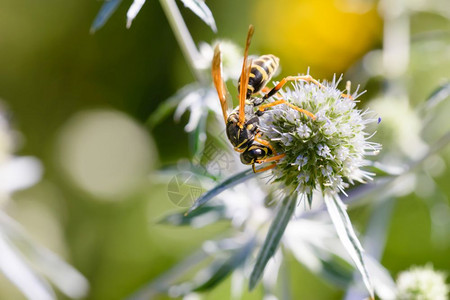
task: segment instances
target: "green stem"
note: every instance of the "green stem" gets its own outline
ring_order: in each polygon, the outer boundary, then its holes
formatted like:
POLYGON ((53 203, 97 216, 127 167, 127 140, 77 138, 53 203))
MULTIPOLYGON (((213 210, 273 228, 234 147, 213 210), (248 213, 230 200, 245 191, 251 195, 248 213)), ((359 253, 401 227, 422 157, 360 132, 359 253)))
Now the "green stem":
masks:
POLYGON ((197 81, 201 83, 205 83, 206 79, 204 75, 197 66, 200 58, 200 55, 182 17, 180 12, 174 0, 160 0, 161 5, 168 19, 170 25, 173 31, 191 71, 197 81))

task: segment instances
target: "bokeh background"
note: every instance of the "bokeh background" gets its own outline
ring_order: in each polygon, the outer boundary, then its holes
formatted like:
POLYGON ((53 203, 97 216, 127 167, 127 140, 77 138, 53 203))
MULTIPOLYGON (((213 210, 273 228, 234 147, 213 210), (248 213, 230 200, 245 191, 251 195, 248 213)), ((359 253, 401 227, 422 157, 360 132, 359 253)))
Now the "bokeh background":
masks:
MULTIPOLYGON (((167 183, 154 172, 159 168, 190 156, 187 135, 183 130, 188 114, 177 124, 170 116, 152 130, 147 125, 147 119, 163 101, 194 80, 158 1, 147 1, 129 30, 125 28, 126 13, 131 1, 124 1, 103 28, 90 35, 90 27, 102 3, 98 1, 28 1, 2 0, 0 4, 0 97, 14 129, 20 132, 16 154, 34 156, 41 160, 45 171, 42 180, 31 188, 17 193, 3 208, 24 226, 35 240, 62 256, 86 276, 92 286, 87 299, 123 299, 191 253, 207 238, 229 226, 225 223, 198 229, 172 227, 155 224, 159 217, 179 208, 168 199, 167 183)), ((377 1, 350 0, 300 1, 293 0, 271 1, 212 1, 207 1, 219 28, 217 35, 189 10, 178 4, 194 40, 210 42, 218 38, 226 38, 242 46, 248 25, 252 22, 256 29, 251 50, 254 54, 272 53, 280 57, 283 75, 305 73, 309 66, 312 76, 321 79, 331 79, 334 74, 345 73, 345 78, 367 90, 367 105, 386 89, 386 78, 377 74, 370 52, 383 46, 383 11, 377 1)), ((411 193, 397 199, 388 232, 386 249, 382 261, 393 276, 412 265, 421 265, 431 262, 436 269, 450 271, 450 230, 448 222, 439 219, 439 208, 433 207, 435 192, 411 193), (433 222, 441 222, 442 233, 435 239, 432 229, 433 222)), ((446 2, 436 2, 436 10, 422 9, 423 1, 413 1, 416 6, 409 8, 410 62, 404 74, 397 79, 403 81, 413 106, 419 105, 441 83, 450 77, 450 20, 438 8, 446 2)), ((294 298, 311 299, 339 299, 343 292, 310 273, 290 257, 294 298)), ((433 168, 442 167, 434 178, 444 204, 441 209, 448 209, 450 152, 447 146, 433 168)), ((0 299, 22 299, 23 295, 0 273, 0 299)), ((208 299, 229 299, 229 280, 207 295, 208 299)), ((360 208, 349 211, 358 229, 363 230, 368 211, 360 208)), ((380 142, 397 137, 381 127, 375 139, 380 142)), ((245 298, 259 299, 263 293, 257 290, 245 298)))

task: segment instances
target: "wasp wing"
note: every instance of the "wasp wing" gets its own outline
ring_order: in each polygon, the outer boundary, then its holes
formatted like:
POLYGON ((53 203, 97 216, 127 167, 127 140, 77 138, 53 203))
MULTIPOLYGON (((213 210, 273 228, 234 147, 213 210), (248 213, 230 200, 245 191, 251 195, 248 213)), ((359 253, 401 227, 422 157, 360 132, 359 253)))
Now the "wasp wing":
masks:
POLYGON ((226 125, 228 116, 227 114, 228 106, 229 105, 227 101, 230 97, 230 95, 227 89, 224 81, 222 75, 222 67, 220 47, 217 43, 214 50, 214 54, 212 64, 212 73, 213 81, 219 97, 220 102, 225 123, 226 125))

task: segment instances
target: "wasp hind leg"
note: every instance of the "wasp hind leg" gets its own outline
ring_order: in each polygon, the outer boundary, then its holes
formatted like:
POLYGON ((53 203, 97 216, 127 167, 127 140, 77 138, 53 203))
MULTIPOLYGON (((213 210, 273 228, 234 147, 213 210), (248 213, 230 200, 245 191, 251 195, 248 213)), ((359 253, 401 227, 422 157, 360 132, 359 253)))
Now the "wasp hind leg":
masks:
MULTIPOLYGON (((264 101, 268 99, 266 96, 272 89, 266 86, 265 85, 258 93, 262 96, 260 97, 252 97, 250 102, 252 103, 254 107, 260 106, 264 101)), ((278 93, 277 96, 280 97, 282 96, 278 93)))
POLYGON ((284 155, 286 154, 279 154, 281 155, 276 155, 265 159, 259 160, 256 163, 260 164, 268 162, 275 162, 265 167, 258 169, 257 170, 254 163, 252 166, 252 168, 254 173, 258 173, 266 171, 272 169, 277 166, 277 162, 286 156, 284 155))
POLYGON ((268 141, 260 139, 260 138, 262 134, 260 131, 259 133, 257 133, 254 139, 254 141, 255 141, 261 144, 266 146, 271 150, 274 155, 277 155, 276 152, 272 146, 268 141))
MULTIPOLYGON (((302 76, 288 76, 284 78, 273 88, 266 94, 263 96, 262 101, 264 101, 269 98, 276 94, 287 82, 300 80, 312 83, 316 85, 321 88, 325 88, 324 86, 311 76, 309 75, 304 75, 302 76)), ((341 94, 342 97, 352 99, 351 95, 345 94, 341 94)))
POLYGON ((277 163, 273 163, 268 166, 258 169, 256 169, 255 164, 252 164, 252 168, 254 173, 260 173, 274 168, 275 166, 276 168, 277 163))
POLYGON ((260 115, 268 108, 278 105, 283 104, 287 105, 293 109, 294 109, 308 116, 314 120, 316 119, 315 115, 308 111, 304 109, 298 107, 290 103, 283 99, 281 99, 273 102, 262 105, 259 108, 259 115, 260 115))

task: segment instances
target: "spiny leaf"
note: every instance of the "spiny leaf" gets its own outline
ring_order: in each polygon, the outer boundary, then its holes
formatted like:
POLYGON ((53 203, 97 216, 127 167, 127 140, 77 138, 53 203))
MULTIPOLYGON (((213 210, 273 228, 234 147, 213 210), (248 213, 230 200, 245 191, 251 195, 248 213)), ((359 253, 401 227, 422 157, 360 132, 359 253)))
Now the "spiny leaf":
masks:
POLYGON ((181 212, 174 213, 164 217, 157 223, 179 226, 189 225, 195 227, 201 227, 207 225, 224 218, 225 208, 223 205, 211 206, 206 206, 206 205, 197 209, 190 214, 185 216, 185 213, 181 212))
POLYGON ((278 210, 277 214, 270 227, 268 233, 264 242, 258 254, 256 262, 253 270, 250 277, 249 288, 251 291, 259 281, 263 273, 267 263, 272 256, 273 256, 277 249, 284 232, 295 210, 297 201, 297 194, 293 194, 286 197, 282 202, 278 210))
POLYGON ((227 179, 212 189, 200 196, 191 207, 186 214, 187 215, 202 205, 206 203, 222 192, 227 189, 235 186, 257 175, 257 173, 254 173, 251 169, 239 173, 227 179))
POLYGON ((380 176, 398 176, 404 174, 407 169, 407 167, 395 166, 389 165, 385 165, 378 162, 371 162, 371 164, 365 168, 368 169, 366 170, 373 172, 377 177, 380 176))
POLYGON ((22 256, 18 250, 4 234, 0 231, 0 250, 1 254, 0 265, 0 269, 3 274, 22 292, 24 296, 30 299, 34 298, 51 300, 56 298, 56 297, 51 287, 47 281, 33 270, 22 256))
POLYGON ((218 267, 216 266, 214 267, 215 269, 209 279, 194 289, 194 291, 203 291, 208 290, 214 287, 221 282, 233 271, 244 263, 252 251, 255 245, 255 241, 256 240, 252 239, 245 244, 242 248, 238 250, 230 257, 218 267))
POLYGON ((127 22, 126 27, 129 28, 131 27, 132 22, 137 15, 141 9, 145 2, 145 0, 134 0, 127 12, 127 22))
POLYGON ((318 277, 324 278, 337 285, 346 288, 352 280, 352 272, 353 268, 347 262, 343 262, 341 258, 336 256, 332 255, 328 259, 319 258, 321 266, 318 270, 318 277))
POLYGON ((203 116, 201 116, 196 128, 191 132, 189 134, 189 143, 191 154, 194 158, 196 155, 198 158, 202 154, 205 147, 206 136, 207 118, 208 112, 209 111, 205 110, 200 114, 203 116))
POLYGON ((426 109, 429 110, 435 107, 441 102, 446 99, 449 98, 450 94, 450 82, 445 82, 435 89, 426 100, 426 109))
POLYGON ((374 289, 368 272, 364 262, 364 252, 360 243, 355 233, 347 213, 345 206, 337 195, 333 196, 327 195, 324 198, 330 216, 339 237, 345 248, 354 262, 357 268, 361 274, 365 285, 371 297, 374 298, 374 289))
POLYGON ((173 267, 167 271, 160 275, 155 279, 148 283, 126 299, 133 300, 146 300, 155 298, 159 294, 166 293, 175 282, 196 268, 206 260, 210 256, 202 250, 199 250, 185 259, 178 263, 173 267))
MULTIPOLYGON (((381 259, 385 247, 387 230, 389 226, 395 204, 394 199, 385 199, 382 201, 377 201, 374 205, 373 211, 364 236, 363 243, 367 250, 364 259, 368 270, 371 276, 376 294, 382 299, 395 299, 396 292, 395 284, 389 273, 377 260, 381 259)), ((360 285, 358 280, 347 291, 347 295, 346 299, 352 299, 363 298, 367 296, 359 287, 360 285)))
POLYGON ((92 34, 93 33, 97 30, 102 27, 118 7, 122 0, 106 0, 100 9, 95 19, 94 20, 90 30, 92 34))
POLYGON ((157 125, 173 111, 177 108, 178 104, 188 95, 192 92, 199 88, 197 84, 190 84, 177 91, 175 95, 172 96, 160 104, 156 109, 150 116, 147 121, 148 126, 152 129, 157 125))
POLYGON ((312 206, 313 197, 312 193, 308 193, 307 195, 307 199, 310 210, 312 206))
MULTIPOLYGON (((31 239, 18 223, 5 214, 0 212, 0 226, 3 232, 0 233, 5 235, 4 241, 11 241, 11 248, 17 247, 20 252, 24 253, 37 269, 42 273, 57 287, 66 295, 71 298, 81 298, 85 297, 89 289, 89 285, 86 279, 73 267, 49 250, 39 245, 31 239)), ((22 270, 30 282, 30 286, 26 287, 31 289, 31 285, 36 285, 32 282, 36 280, 43 284, 41 288, 46 288, 46 282, 38 276, 31 274, 31 269, 27 271, 28 266, 23 264, 22 270), (35 276, 39 277, 33 280, 35 276)), ((11 258, 15 260, 19 264, 21 264, 19 255, 10 252, 11 258)))
POLYGON ((191 10, 193 12, 207 24, 215 32, 217 32, 215 21, 212 14, 210 10, 203 0, 181 0, 185 6, 191 10))
POLYGON ((373 278, 374 286, 378 296, 382 299, 395 299, 396 294, 396 285, 390 274, 388 270, 383 267, 378 261, 371 256, 367 255, 365 258, 365 262, 369 271, 373 278))

